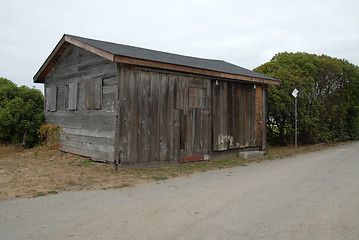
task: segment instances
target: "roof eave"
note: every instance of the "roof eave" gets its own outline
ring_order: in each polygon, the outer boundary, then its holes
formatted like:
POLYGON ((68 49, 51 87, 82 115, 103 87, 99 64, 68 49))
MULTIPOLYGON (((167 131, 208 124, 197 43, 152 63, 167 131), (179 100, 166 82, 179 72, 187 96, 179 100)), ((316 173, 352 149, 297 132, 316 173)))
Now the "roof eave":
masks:
POLYGON ((154 61, 135 58, 128 57, 124 56, 115 55, 114 61, 119 63, 123 63, 135 65, 169 70, 196 74, 228 79, 257 83, 266 84, 279 85, 279 81, 274 79, 270 79, 254 77, 242 75, 234 74, 199 68, 189 67, 187 66, 168 63, 154 61))

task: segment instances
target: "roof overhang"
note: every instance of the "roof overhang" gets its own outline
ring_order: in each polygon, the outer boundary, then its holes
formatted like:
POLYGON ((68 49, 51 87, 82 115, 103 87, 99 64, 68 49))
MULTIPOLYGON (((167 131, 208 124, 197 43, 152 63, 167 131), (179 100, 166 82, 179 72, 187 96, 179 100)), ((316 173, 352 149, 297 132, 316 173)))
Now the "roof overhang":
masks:
POLYGON ((123 56, 113 54, 87 44, 80 41, 72 37, 65 34, 53 50, 49 56, 38 71, 33 78, 35 83, 44 83, 46 75, 49 73, 55 64, 64 52, 71 44, 86 50, 100 56, 105 58, 114 62, 123 63, 141 66, 148 67, 171 70, 181 72, 191 73, 196 74, 208 76, 242 81, 265 84, 279 85, 279 81, 275 80, 248 76, 221 72, 205 69, 186 66, 168 63, 154 61, 123 56))
POLYGON ((156 68, 175 71, 182 72, 197 74, 207 76, 222 78, 243 81, 252 82, 256 83, 269 84, 279 85, 279 81, 275 80, 266 79, 247 76, 228 73, 221 72, 210 70, 185 66, 159 62, 140 59, 132 58, 121 56, 115 56, 115 62, 131 64, 141 66, 156 68))

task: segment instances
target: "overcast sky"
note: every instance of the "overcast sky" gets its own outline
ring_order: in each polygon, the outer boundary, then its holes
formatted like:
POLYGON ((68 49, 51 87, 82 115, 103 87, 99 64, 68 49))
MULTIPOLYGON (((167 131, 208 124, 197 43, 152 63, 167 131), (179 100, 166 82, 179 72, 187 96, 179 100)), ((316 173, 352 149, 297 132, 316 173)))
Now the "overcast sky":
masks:
POLYGON ((64 33, 90 38, 197 57, 223 60, 252 70, 256 67, 267 62, 278 52, 304 52, 327 55, 346 60, 359 66, 359 0, 324 1, 318 0, 285 1, 199 0, 131 0, 125 1, 91 0, 81 1, 69 0, 53 1, 25 0, 21 1, 11 0, 0 0, 1 17, 0 24, 0 77, 8 78, 17 84, 42 89, 42 84, 33 84, 33 77, 61 38, 64 33))

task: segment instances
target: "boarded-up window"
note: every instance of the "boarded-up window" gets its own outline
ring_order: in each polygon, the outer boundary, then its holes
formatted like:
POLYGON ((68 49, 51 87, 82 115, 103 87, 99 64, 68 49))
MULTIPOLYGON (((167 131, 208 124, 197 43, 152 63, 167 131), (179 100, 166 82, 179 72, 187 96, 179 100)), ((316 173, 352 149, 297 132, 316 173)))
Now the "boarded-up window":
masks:
POLYGON ((77 82, 74 82, 68 85, 65 85, 65 109, 72 110, 76 110, 77 108, 77 98, 78 86, 77 82))
POLYGON ((70 93, 69 87, 70 89, 69 85, 65 85, 64 97, 65 101, 65 109, 67 109, 69 105, 69 91, 70 93))
POLYGON ((200 108, 206 108, 207 93, 207 89, 203 87, 195 86, 189 86, 188 92, 189 96, 189 102, 188 100, 189 107, 200 108))
POLYGON ((101 109, 102 103, 102 79, 97 79, 90 81, 86 82, 86 109, 101 109))
POLYGON ((46 87, 45 91, 46 97, 46 111, 55 111, 57 110, 56 105, 57 107, 57 87, 55 86, 49 86, 51 87, 46 87))

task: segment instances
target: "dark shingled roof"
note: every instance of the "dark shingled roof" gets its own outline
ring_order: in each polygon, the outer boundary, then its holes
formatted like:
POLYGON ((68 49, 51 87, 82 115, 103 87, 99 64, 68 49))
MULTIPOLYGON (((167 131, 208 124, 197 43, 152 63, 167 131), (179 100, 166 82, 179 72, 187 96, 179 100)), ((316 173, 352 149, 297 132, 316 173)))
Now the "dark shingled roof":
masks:
POLYGON ((227 73, 259 78, 271 80, 276 80, 272 78, 252 71, 230 63, 220 60, 215 60, 199 58, 169 53, 153 50, 136 47, 125 45, 102 41, 85 38, 80 37, 66 34, 66 35, 79 41, 86 44, 102 50, 115 55, 127 57, 147 60, 159 62, 164 63, 168 63, 185 66, 227 73))

